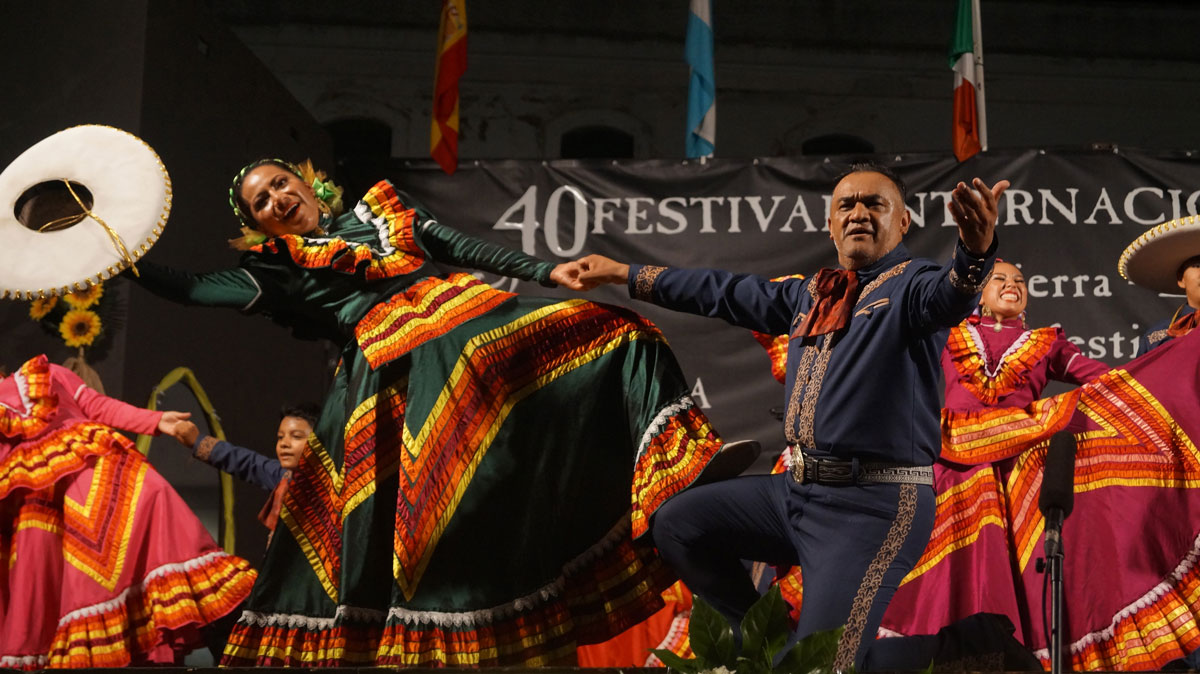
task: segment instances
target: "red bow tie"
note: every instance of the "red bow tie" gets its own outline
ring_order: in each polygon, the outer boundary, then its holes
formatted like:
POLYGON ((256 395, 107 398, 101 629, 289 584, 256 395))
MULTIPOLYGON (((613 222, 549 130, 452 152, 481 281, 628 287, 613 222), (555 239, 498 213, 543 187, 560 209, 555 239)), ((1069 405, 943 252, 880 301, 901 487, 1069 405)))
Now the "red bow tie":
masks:
POLYGON ((822 335, 842 329, 848 325, 859 294, 859 282, 855 271, 845 270, 821 269, 810 283, 815 284, 817 299, 812 308, 792 334, 792 338, 822 335))
POLYGON ((1168 335, 1173 338, 1184 336, 1200 323, 1200 311, 1193 311, 1193 312, 1176 320, 1167 330, 1168 335))

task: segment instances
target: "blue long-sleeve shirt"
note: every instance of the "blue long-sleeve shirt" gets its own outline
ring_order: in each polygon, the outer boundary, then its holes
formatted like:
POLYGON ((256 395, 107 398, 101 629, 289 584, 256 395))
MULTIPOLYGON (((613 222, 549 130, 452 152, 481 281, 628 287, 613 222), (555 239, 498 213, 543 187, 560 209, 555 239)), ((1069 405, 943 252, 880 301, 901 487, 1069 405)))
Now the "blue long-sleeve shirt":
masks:
POLYGON ((287 473, 277 459, 269 458, 259 453, 210 436, 203 436, 194 445, 193 456, 218 469, 265 490, 272 492, 287 473))
MULTIPOLYGON (((913 258, 902 244, 869 266, 856 270, 861 290, 847 329, 824 335, 792 339, 789 343, 786 388, 785 432, 790 442, 816 456, 891 462, 907 465, 931 465, 940 452, 939 412, 943 387, 940 354, 946 343, 949 328, 964 320, 977 304, 977 289, 990 271, 997 244, 981 257, 970 254, 960 242, 950 263, 942 266, 928 260, 913 258)), ((809 279, 774 281, 761 277, 715 270, 669 269, 631 265, 629 287, 631 295, 675 310, 723 319, 734 325, 769 334, 789 334, 813 306, 816 296, 809 279)))

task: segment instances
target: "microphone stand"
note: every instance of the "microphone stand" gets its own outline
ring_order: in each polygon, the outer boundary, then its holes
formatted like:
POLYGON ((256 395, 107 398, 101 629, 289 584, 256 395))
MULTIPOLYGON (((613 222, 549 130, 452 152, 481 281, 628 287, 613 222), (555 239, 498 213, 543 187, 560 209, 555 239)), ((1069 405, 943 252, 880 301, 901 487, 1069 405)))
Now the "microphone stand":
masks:
MULTIPOLYGON (((1039 509, 1044 517, 1044 565, 1040 565, 1051 585, 1051 615, 1048 639, 1052 674, 1062 674, 1064 612, 1064 551, 1063 530, 1064 522, 1073 509, 1075 456, 1076 446, 1074 437, 1070 433, 1061 432, 1051 437, 1045 458, 1042 487, 1039 497, 1039 509)), ((1043 621, 1045 608, 1043 603, 1043 621)))
POLYGON ((1062 674, 1062 637, 1064 618, 1064 584, 1063 580, 1064 550, 1062 542, 1062 529, 1065 517, 1060 509, 1054 509, 1046 516, 1045 537, 1045 568, 1044 572, 1048 574, 1051 587, 1051 623, 1049 643, 1049 649, 1051 664, 1051 674, 1062 674))

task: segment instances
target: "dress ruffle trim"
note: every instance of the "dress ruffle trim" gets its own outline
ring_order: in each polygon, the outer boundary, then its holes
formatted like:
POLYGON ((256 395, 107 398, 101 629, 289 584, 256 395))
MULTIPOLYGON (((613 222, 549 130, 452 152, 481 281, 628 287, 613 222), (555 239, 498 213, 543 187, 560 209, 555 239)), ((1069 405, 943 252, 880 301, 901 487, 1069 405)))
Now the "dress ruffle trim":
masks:
POLYGON ((23 364, 13 376, 25 409, 16 411, 0 403, 0 435, 19 438, 32 438, 43 431, 56 414, 58 402, 57 395, 52 393, 52 387, 49 362, 45 355, 40 355, 23 364))
POLYGON ((485 314, 516 295, 496 290, 471 274, 455 273, 444 279, 433 277, 425 279, 372 308, 358 323, 355 330, 356 339, 371 368, 376 368, 412 351, 419 346, 444 335, 465 322, 485 314))
POLYGON ((1042 328, 1026 331, 1011 344, 995 363, 987 362, 985 346, 976 326, 964 323, 951 329, 946 349, 952 360, 960 384, 986 405, 995 405, 999 399, 1023 387, 1031 370, 1047 355, 1058 337, 1058 328, 1042 328))
POLYGON ((1012 457, 1047 440, 1055 433, 1067 427, 1076 411, 1081 392, 1077 389, 1053 397, 1036 400, 1024 407, 998 407, 967 411, 943 409, 941 414, 942 442, 941 458, 952 462, 971 465, 993 462, 1012 457))
MULTIPOLYGON (((1168 577, 1116 614, 1106 629, 1088 634, 1067 646, 1073 671, 1137 671, 1162 669, 1164 665, 1200 648, 1200 615, 1195 614, 1195 597, 1200 595, 1200 538, 1196 538, 1191 551, 1168 577)), ((1040 649, 1034 653, 1048 669, 1050 662, 1048 649, 1040 649)))
POLYGON ((660 592, 675 580, 651 548, 633 543, 628 522, 624 520, 593 547, 565 566, 559 579, 525 596, 492 608, 462 612, 414 611, 394 606, 388 613, 344 605, 331 618, 244 612, 226 647, 221 666, 327 666, 350 665, 400 666, 541 666, 573 663, 577 645, 604 641, 642 620, 662 607, 660 592))
POLYGON ((102 424, 85 422, 61 429, 40 440, 17 444, 0 463, 0 499, 19 489, 39 490, 46 489, 65 477, 72 475, 87 467, 90 457, 126 450, 136 452, 136 447, 128 438, 102 424))
POLYGON ((0 655, 0 667, 23 669, 123 667, 139 661, 160 646, 169 645, 176 651, 185 651, 200 645, 198 628, 231 612, 248 596, 257 574, 246 560, 216 551, 181 563, 164 565, 153 570, 139 583, 107 601, 71 612, 60 619, 49 655, 0 655))
MULTIPOLYGON (((678 657, 684 659, 690 659, 696 657, 690 645, 689 631, 691 610, 689 609, 675 615, 671 622, 666 634, 656 648, 669 650, 678 657)), ((643 667, 663 667, 667 666, 656 656, 651 652, 644 663, 643 667)))
POLYGON ((721 440, 690 395, 684 395, 673 403, 663 408, 648 426, 639 444, 632 486, 632 529, 634 537, 642 537, 648 530, 648 522, 653 513, 668 499, 694 483, 722 446, 721 440))
POLYGON ((362 222, 373 224, 379 235, 379 247, 345 240, 337 237, 313 238, 293 234, 278 236, 249 249, 253 253, 287 254, 297 266, 308 269, 328 268, 350 275, 362 272, 368 281, 395 277, 413 272, 425 263, 425 255, 416 244, 414 226, 417 221, 417 210, 405 206, 392 185, 384 180, 370 189, 353 211, 362 222))

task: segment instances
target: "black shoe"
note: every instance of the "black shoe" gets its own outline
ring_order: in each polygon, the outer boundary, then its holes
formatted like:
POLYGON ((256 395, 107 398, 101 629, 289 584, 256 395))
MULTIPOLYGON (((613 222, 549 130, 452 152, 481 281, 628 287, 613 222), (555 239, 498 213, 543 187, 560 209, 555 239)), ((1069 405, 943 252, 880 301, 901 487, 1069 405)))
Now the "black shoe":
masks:
MULTIPOLYGON (((944 652, 952 653, 971 669, 984 669, 979 666, 986 661, 998 671, 1019 672, 1043 671, 1041 663, 1032 652, 1014 637, 1015 629, 1008 616, 990 613, 978 613, 956 622, 940 631, 938 636, 945 636, 949 642, 944 652)), ((934 671, 940 670, 938 659, 935 658, 934 671)))
POLYGON ((761 453, 761 444, 754 440, 742 440, 733 442, 725 443, 704 469, 695 484, 699 485, 736 477, 750 467, 761 453))

